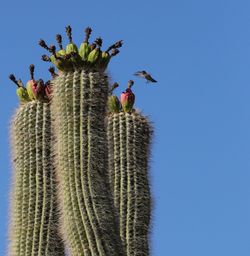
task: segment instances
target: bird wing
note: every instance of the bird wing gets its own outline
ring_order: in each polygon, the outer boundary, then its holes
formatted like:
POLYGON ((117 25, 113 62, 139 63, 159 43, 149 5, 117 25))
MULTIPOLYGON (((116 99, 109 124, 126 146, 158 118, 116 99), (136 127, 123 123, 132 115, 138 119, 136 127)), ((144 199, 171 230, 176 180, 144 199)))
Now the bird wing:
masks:
POLYGON ((135 76, 144 77, 141 71, 138 71, 134 73, 135 76))

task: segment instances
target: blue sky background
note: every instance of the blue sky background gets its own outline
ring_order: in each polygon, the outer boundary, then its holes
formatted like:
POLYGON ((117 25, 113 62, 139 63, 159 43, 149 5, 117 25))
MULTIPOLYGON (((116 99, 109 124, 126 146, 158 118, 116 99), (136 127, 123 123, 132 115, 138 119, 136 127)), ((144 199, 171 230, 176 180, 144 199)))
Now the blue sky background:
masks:
POLYGON ((36 77, 49 78, 47 70, 49 65, 40 61, 40 56, 45 53, 37 44, 38 39, 43 38, 50 43, 54 42, 54 34, 64 33, 64 27, 70 23, 73 28, 73 37, 75 42, 80 43, 83 37, 83 29, 87 26, 94 28, 93 37, 103 36, 105 46, 118 39, 124 39, 124 46, 121 50, 121 54, 112 61, 109 72, 114 81, 119 82, 121 87, 116 92, 121 92, 134 72, 141 69, 148 70, 160 82, 151 86, 136 78, 134 89, 137 99, 136 105, 154 122, 155 130, 151 167, 152 187, 154 202, 152 236, 152 256, 248 256, 250 252, 250 82, 249 74, 250 66, 250 0, 206 0, 102 1, 48 1, 17 1, 10 0, 1 2, 0 79, 1 91, 0 112, 0 255, 6 255, 8 211, 11 170, 9 136, 9 121, 18 103, 15 93, 15 88, 8 79, 9 73, 14 73, 26 82, 29 76, 28 67, 30 63, 36 64, 36 77))

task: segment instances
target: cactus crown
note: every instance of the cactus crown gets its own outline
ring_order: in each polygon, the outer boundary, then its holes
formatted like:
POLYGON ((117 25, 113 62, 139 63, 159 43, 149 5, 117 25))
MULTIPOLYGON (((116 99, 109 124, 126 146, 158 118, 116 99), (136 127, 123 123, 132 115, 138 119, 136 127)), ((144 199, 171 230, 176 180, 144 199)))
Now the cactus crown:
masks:
POLYGON ((109 63, 111 58, 118 54, 119 52, 118 48, 122 47, 123 42, 120 40, 108 47, 106 51, 102 51, 101 49, 103 41, 99 36, 94 42, 90 44, 89 40, 92 30, 89 26, 85 30, 85 38, 82 44, 78 47, 73 43, 72 30, 71 26, 67 26, 65 29, 70 44, 66 48, 66 52, 63 48, 62 41, 62 36, 59 34, 56 35, 56 40, 59 47, 59 51, 57 51, 55 45, 48 46, 43 39, 38 42, 40 46, 49 52, 51 56, 42 55, 42 61, 52 62, 58 70, 63 71, 72 71, 76 69, 84 68, 86 70, 95 70, 101 72, 105 71, 109 63))
POLYGON ((126 112, 130 113, 135 111, 133 107, 134 105, 135 100, 135 96, 131 89, 134 84, 134 82, 133 80, 129 80, 128 82, 127 89, 121 94, 120 101, 117 96, 113 95, 112 95, 114 90, 120 85, 116 82, 112 85, 109 91, 110 95, 108 101, 108 109, 110 114, 118 113, 122 112, 126 112))
MULTIPOLYGON (((16 84, 17 88, 16 92, 18 97, 20 101, 20 103, 26 103, 34 100, 39 101, 45 103, 50 101, 51 95, 51 80, 48 80, 45 84, 42 78, 37 80, 34 77, 35 66, 32 63, 29 67, 30 75, 30 80, 26 83, 25 87, 21 79, 17 80, 14 74, 9 74, 9 79, 15 84, 16 84)), ((55 68, 53 67, 48 68, 52 78, 53 80, 57 75, 55 72, 55 68)))

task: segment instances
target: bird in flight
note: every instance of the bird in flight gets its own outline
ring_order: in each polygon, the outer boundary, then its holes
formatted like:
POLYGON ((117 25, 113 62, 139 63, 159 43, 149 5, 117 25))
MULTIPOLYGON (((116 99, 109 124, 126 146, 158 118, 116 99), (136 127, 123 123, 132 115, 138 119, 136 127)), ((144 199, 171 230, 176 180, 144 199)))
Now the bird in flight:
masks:
POLYGON ((151 82, 156 83, 157 81, 155 79, 154 80, 150 74, 143 70, 144 71, 139 71, 135 73, 134 74, 134 75, 139 77, 144 78, 148 81, 146 82, 151 82))

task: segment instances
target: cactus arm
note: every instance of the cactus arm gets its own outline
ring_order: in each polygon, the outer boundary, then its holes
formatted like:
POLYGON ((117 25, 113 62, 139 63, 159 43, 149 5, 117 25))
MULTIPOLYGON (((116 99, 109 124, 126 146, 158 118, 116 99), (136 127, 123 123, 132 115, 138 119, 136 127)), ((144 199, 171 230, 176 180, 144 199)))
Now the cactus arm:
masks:
POLYGON ((10 234, 9 255, 14 256, 23 255, 40 256, 44 255, 49 256, 64 256, 64 247, 61 239, 58 233, 58 223, 56 218, 57 210, 55 199, 55 176, 51 169, 52 168, 51 141, 51 130, 49 106, 40 102, 33 101, 25 104, 19 108, 12 123, 12 142, 14 146, 13 155, 15 160, 14 165, 15 176, 13 190, 11 224, 9 230, 10 234))
POLYGON ((116 190, 120 189, 120 202, 116 204, 116 209, 119 215, 120 223, 120 235, 123 242, 126 247, 126 255, 149 255, 149 245, 148 236, 150 223, 151 207, 151 200, 149 183, 148 178, 148 171, 149 153, 152 129, 148 120, 137 112, 127 113, 122 112, 118 114, 113 114, 108 117, 108 130, 109 130, 108 135, 109 149, 109 156, 113 156, 115 159, 109 159, 110 176, 111 184, 114 188, 114 200, 116 200, 116 190), (119 173, 115 171, 116 167, 112 163, 116 161, 120 163, 119 167, 120 171, 119 173), (120 138, 120 148, 116 147, 115 142, 117 136, 120 138), (117 178, 116 174, 121 181, 120 186, 116 187, 115 182, 117 178), (114 123, 117 118, 120 125, 118 130, 114 124, 114 123), (119 157, 120 162, 115 158, 119 157))

